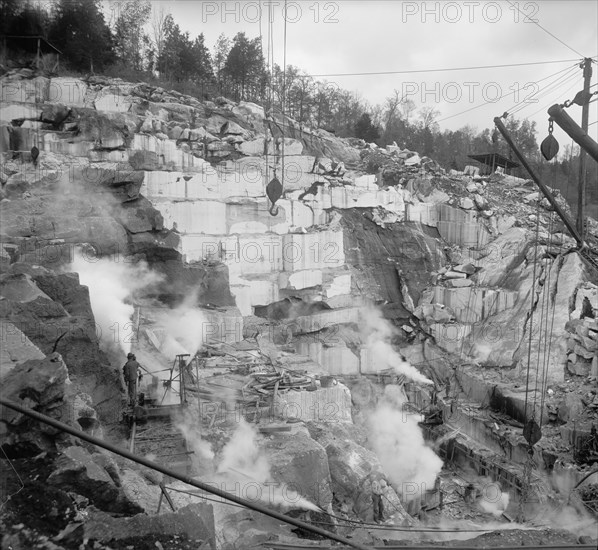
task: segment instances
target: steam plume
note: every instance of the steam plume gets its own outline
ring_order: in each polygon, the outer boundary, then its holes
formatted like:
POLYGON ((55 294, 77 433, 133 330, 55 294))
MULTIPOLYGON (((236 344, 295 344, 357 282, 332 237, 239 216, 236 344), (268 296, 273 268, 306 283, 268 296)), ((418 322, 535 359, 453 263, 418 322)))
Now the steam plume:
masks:
POLYGON ((423 375, 414 367, 406 361, 402 359, 401 355, 391 345, 394 330, 393 326, 384 318, 379 310, 372 307, 370 308, 364 308, 360 311, 362 339, 365 343, 364 350, 370 364, 376 365, 376 370, 383 370, 386 368, 393 368, 397 374, 402 374, 413 381, 425 384, 432 384, 432 381, 423 375))
POLYGON ((276 505, 286 509, 299 508, 321 512, 320 508, 299 494, 289 486, 283 483, 273 482, 271 476, 271 466, 264 450, 259 447, 259 435, 253 426, 241 418, 231 437, 217 458, 210 444, 201 438, 198 428, 188 414, 184 419, 180 419, 177 425, 190 447, 195 451, 196 465, 203 473, 203 477, 211 477, 213 483, 225 490, 237 493, 251 500, 259 500, 270 505, 276 505), (249 486, 250 495, 246 495, 249 486))
POLYGON ((136 292, 160 281, 161 277, 150 270, 145 262, 129 263, 118 257, 102 258, 84 256, 82 252, 77 250, 70 266, 70 270, 79 274, 80 283, 89 288, 90 300, 95 319, 100 331, 100 340, 107 349, 118 347, 124 354, 130 351, 136 328, 131 324, 134 308, 130 300, 136 292))
POLYGON ((206 334, 206 326, 207 320, 204 314, 195 306, 196 302, 196 293, 192 293, 182 304, 171 310, 167 310, 160 316, 159 321, 165 332, 165 338, 160 351, 169 358, 179 354, 189 354, 193 356, 199 351, 203 344, 203 335, 206 334))
POLYGON ((226 480, 238 483, 246 483, 250 480, 261 485, 261 500, 286 508, 301 508, 314 511, 321 512, 320 508, 302 496, 285 484, 271 482, 271 468, 266 454, 258 445, 258 434, 252 426, 241 417, 239 424, 232 437, 222 451, 222 459, 218 468, 218 473, 223 476, 226 480))
POLYGON ((369 414, 368 420, 373 448, 379 459, 383 469, 393 483, 400 488, 405 498, 417 496, 434 486, 434 482, 442 467, 442 460, 425 444, 421 428, 418 424, 421 417, 407 412, 404 407, 406 399, 401 387, 394 385, 387 385, 384 395, 373 412, 369 414))

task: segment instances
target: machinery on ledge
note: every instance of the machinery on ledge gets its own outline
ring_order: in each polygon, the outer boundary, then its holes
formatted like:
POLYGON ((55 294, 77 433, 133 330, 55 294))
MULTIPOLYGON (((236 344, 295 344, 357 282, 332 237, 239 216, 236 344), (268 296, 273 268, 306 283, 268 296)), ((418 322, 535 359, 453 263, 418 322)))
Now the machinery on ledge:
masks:
POLYGON ((141 380, 137 385, 137 390, 134 397, 134 402, 127 407, 123 414, 123 420, 126 424, 131 425, 136 422, 145 422, 149 419, 162 417, 166 418, 170 416, 173 411, 186 406, 188 391, 197 387, 198 379, 199 360, 194 355, 192 359, 190 354, 177 354, 170 367, 161 372, 168 372, 168 377, 161 380, 154 374, 141 367, 149 376, 149 382, 142 385, 141 380))

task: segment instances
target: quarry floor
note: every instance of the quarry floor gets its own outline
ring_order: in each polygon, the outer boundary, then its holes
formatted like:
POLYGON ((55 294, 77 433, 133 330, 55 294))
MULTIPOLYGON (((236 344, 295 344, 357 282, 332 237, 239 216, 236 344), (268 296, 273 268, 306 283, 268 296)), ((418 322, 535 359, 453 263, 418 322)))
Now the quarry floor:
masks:
MULTIPOLYGON (((181 535, 174 536, 155 534, 143 537, 134 536, 105 544, 90 540, 82 545, 69 542, 68 536, 59 541, 55 539, 56 535, 69 524, 77 521, 78 512, 72 504, 57 499, 55 494, 43 484, 43 480, 52 472, 46 468, 48 462, 42 457, 36 460, 24 459, 14 460, 13 465, 21 476, 22 486, 4 460, 0 472, 0 483, 4 490, 14 495, 0 518, 0 529, 4 535, 2 548, 14 550, 37 548, 44 549, 111 550, 189 550, 198 548, 197 541, 187 539, 181 535)), ((421 533, 416 537, 411 533, 400 533, 380 526, 376 529, 354 529, 349 535, 354 540, 379 547, 390 546, 426 546, 479 548, 483 547, 502 547, 572 545, 592 544, 590 537, 582 539, 577 535, 567 531, 534 527, 503 529, 474 536, 470 533, 456 534, 421 533)), ((463 515, 472 517, 471 528, 480 528, 483 518, 475 510, 461 506, 463 515)), ((327 541, 297 540, 297 547, 333 548, 327 541)), ((444 512, 429 516, 429 522, 446 525, 444 512)), ((272 544, 258 547, 264 548, 293 548, 289 546, 272 544)), ((447 506, 448 510, 455 512, 456 508, 447 506)))

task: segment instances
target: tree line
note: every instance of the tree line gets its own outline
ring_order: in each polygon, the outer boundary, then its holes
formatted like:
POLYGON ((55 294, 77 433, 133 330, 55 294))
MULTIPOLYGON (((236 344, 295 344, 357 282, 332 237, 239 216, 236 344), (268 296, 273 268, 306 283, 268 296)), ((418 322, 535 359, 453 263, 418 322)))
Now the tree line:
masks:
MULTIPOLYGON (((429 106, 419 106, 395 89, 382 104, 370 105, 356 93, 342 88, 331 82, 317 80, 291 64, 285 70, 276 64, 268 65, 261 38, 251 38, 241 31, 231 38, 221 34, 210 50, 202 33, 194 37, 183 31, 171 15, 161 10, 153 10, 149 0, 133 0, 117 4, 110 21, 106 21, 100 0, 58 0, 45 8, 17 0, 0 0, 0 30, 3 34, 44 36, 62 52, 61 64, 72 71, 87 73, 101 73, 129 80, 145 80, 205 99, 223 96, 236 101, 253 101, 269 109, 282 109, 302 126, 325 129, 341 137, 356 137, 383 146, 394 143, 433 158, 443 167, 460 170, 472 163, 467 154, 496 151, 510 158, 511 152, 501 136, 487 128, 480 131, 468 125, 455 131, 439 129, 439 111, 429 106)), ((540 158, 535 122, 509 117, 505 123, 514 140, 539 172, 574 201, 578 153, 571 147, 550 166, 540 158)), ((598 185, 589 185, 588 190, 589 202, 598 204, 598 185)), ((588 182, 596 181, 596 163, 589 163, 588 182)))

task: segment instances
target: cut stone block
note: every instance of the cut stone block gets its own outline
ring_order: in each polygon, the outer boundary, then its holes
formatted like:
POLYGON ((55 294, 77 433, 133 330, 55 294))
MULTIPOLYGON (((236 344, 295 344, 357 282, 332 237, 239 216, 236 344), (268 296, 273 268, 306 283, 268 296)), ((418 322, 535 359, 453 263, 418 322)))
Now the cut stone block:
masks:
POLYGON ((181 170, 202 171, 206 161, 198 158, 183 149, 178 148, 175 141, 167 138, 161 139, 157 136, 145 134, 134 134, 131 146, 130 158, 132 163, 135 162, 138 169, 149 169, 167 168, 174 170, 181 170))
POLYGON ((488 231, 482 225, 475 223, 461 223, 453 221, 439 221, 437 225, 438 230, 441 236, 450 243, 468 247, 480 247, 484 246, 489 242, 490 238, 488 231))
POLYGON ((386 209, 400 214, 400 222, 403 219, 405 210, 404 195, 402 191, 393 189, 385 190, 378 190, 376 185, 376 190, 364 192, 362 189, 355 187, 334 187, 330 188, 331 203, 333 207, 342 209, 349 208, 355 208, 376 207, 381 206, 386 209))
POLYGON ((452 353, 456 353, 460 354, 464 348, 464 342, 465 340, 472 330, 470 325, 459 323, 453 324, 432 324, 429 329, 431 334, 435 339, 436 343, 442 348, 452 353))
POLYGON ((44 77, 37 77, 31 80, 27 79, 16 80, 10 79, 3 79, 0 82, 0 101, 3 104, 16 102, 19 103, 42 103, 47 100, 50 80, 44 77))
POLYGON ((225 234, 227 230, 226 225, 226 204, 215 201, 179 201, 175 202, 159 200, 153 202, 154 207, 158 209, 164 218, 164 224, 166 228, 175 229, 181 234, 200 233, 218 235, 225 234))
POLYGON ((331 298, 337 296, 343 295, 347 295, 351 293, 351 274, 344 274, 334 277, 330 283, 324 285, 324 294, 325 298, 331 298))
POLYGON ((34 120, 39 120, 41 116, 42 110, 40 107, 36 107, 26 104, 8 104, 10 105, 5 105, 0 108, 0 122, 10 125, 11 121, 34 120))
POLYGON ((269 212, 270 205, 263 199, 246 199, 241 201, 237 201, 227 204, 226 209, 226 216, 227 232, 233 234, 254 234, 270 232, 280 234, 288 232, 289 226, 288 222, 290 205, 290 201, 279 201, 278 215, 272 216, 269 212))
POLYGON ((375 174, 368 174, 366 175, 360 176, 355 179, 354 185, 357 187, 369 190, 378 191, 378 186, 376 183, 377 178, 375 174))
POLYGON ((469 279, 452 279, 446 282, 449 287, 456 288, 460 288, 472 286, 473 282, 469 279))
POLYGON ((439 215, 437 205, 428 203, 416 203, 414 204, 406 204, 406 220, 409 221, 419 222, 425 225, 436 227, 439 220, 439 215))
POLYGON ((307 336, 299 339, 295 346, 298 352, 302 354, 307 355, 314 361, 320 365, 324 373, 332 375, 354 375, 360 373, 360 358, 357 356, 337 337, 331 336, 335 341, 326 340, 322 341, 314 337, 307 336))
POLYGON ((341 324, 358 323, 360 308, 356 307, 349 307, 340 309, 328 310, 304 316, 299 316, 294 319, 292 324, 294 333, 310 333, 315 332, 341 324))
POLYGON ((471 264, 461 264, 453 267, 453 271, 470 275, 474 274, 476 272, 476 268, 473 264, 469 263, 471 264))
POLYGON ((296 271, 317 268, 330 268, 339 267, 345 264, 343 237, 342 231, 323 231, 305 234, 289 234, 283 236, 283 263, 285 271, 296 271))
POLYGON ((322 284, 323 275, 321 270, 302 270, 304 271, 290 272, 282 272, 279 276, 279 282, 280 288, 299 290, 316 286, 322 284))
POLYGON ((450 270, 445 272, 442 276, 445 279, 464 279, 468 276, 464 273, 450 270))
MULTIPOLYGON (((309 188, 313 183, 326 181, 323 177, 316 173, 312 173, 315 157, 302 155, 298 155, 289 158, 285 158, 284 167, 284 186, 287 193, 290 191, 309 188)), ((279 160, 277 164, 277 173, 282 174, 282 162, 279 160)), ((287 151, 285 149, 285 155, 288 155, 287 151)))
POLYGON ((242 314, 238 308, 229 307, 224 310, 213 310, 203 309, 201 310, 206 319, 206 323, 202 330, 202 337, 203 341, 213 341, 229 343, 239 342, 243 340, 243 331, 244 323, 242 314))
POLYGON ((48 91, 47 101, 51 103, 59 103, 73 107, 87 107, 86 98, 88 90, 88 86, 82 80, 66 77, 61 77, 57 78, 52 78, 49 84, 48 91))
MULTIPOLYGON (((279 301, 279 288, 276 280, 246 280, 242 278, 233 278, 231 285, 231 290, 235 297, 239 297, 244 308, 247 312, 247 303, 252 308, 255 306, 263 306, 279 301)), ((253 314, 253 309, 251 309, 249 314, 253 314)))
POLYGON ((278 394, 274 403, 275 414, 285 419, 296 419, 305 421, 330 422, 351 422, 351 395, 349 390, 344 384, 338 383, 331 387, 319 388, 315 391, 290 391, 283 394, 278 394))
POLYGON ((97 111, 116 112, 124 113, 130 111, 133 103, 133 97, 120 93, 116 93, 108 91, 102 93, 97 96, 94 102, 94 105, 97 111))

